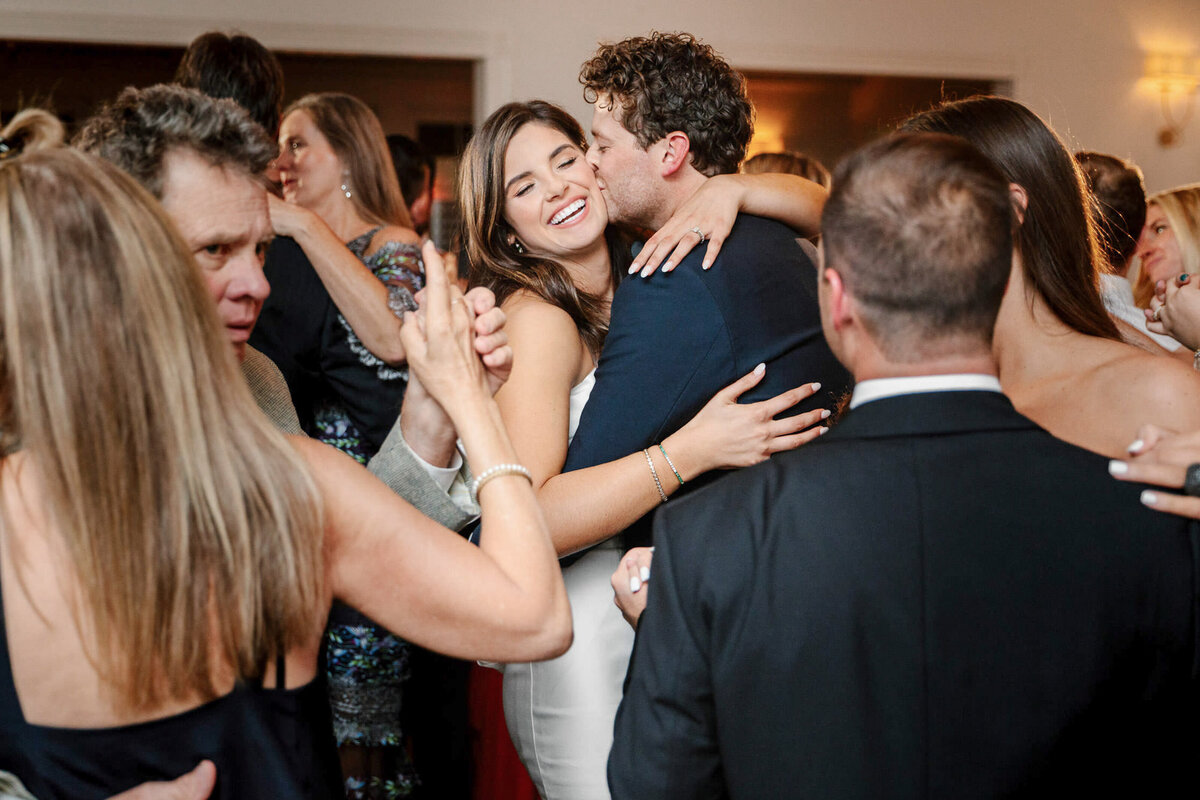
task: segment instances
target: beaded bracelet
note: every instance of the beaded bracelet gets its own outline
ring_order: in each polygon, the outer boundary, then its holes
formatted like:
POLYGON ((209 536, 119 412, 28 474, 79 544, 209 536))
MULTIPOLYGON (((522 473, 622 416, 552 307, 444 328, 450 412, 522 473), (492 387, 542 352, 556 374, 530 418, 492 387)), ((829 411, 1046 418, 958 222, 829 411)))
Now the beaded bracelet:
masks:
POLYGON ((470 493, 477 503, 478 501, 478 493, 485 484, 495 478, 508 475, 519 475, 524 477, 532 483, 532 476, 528 469, 517 463, 501 463, 493 466, 480 473, 470 484, 470 493))
POLYGON ((649 448, 647 448, 642 452, 645 456, 653 478, 662 502, 667 502, 668 498, 664 491, 656 470, 653 464, 649 448))
POLYGON ((662 443, 658 443, 658 447, 678 481, 679 485, 684 485, 684 481, 679 472, 676 468, 666 451, 662 443))

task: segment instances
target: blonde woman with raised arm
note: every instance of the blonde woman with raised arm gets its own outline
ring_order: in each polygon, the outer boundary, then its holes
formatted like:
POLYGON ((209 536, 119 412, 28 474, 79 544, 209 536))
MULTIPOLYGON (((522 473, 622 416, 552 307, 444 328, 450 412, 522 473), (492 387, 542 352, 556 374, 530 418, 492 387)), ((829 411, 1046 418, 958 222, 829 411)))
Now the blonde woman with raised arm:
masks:
POLYGON ((424 517, 347 457, 313 440, 282 436, 255 407, 195 266, 161 209, 130 177, 89 156, 53 145, 58 126, 48 115, 27 111, 1 132, 0 189, 0 592, 0 761, 41 798, 101 798, 149 780, 175 779, 208 758, 217 766, 215 797, 329 797, 341 792, 316 657, 332 598, 344 600, 411 640, 457 657, 511 660, 547 658, 565 651, 571 638, 569 610, 554 551, 528 480, 516 460, 473 348, 469 311, 431 250, 426 304, 402 329, 409 362, 454 423, 476 469, 484 525, 479 549, 424 517))

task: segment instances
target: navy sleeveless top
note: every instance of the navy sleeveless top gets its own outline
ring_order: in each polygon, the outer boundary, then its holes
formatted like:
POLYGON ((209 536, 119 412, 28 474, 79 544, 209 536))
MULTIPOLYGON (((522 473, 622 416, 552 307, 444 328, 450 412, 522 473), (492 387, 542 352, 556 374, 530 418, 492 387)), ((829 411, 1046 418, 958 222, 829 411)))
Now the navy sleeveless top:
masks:
MULTIPOLYGON (((53 728, 26 723, 15 691, 0 596, 0 768, 18 776, 38 800, 106 798, 150 780, 170 780, 190 771, 205 757, 215 762, 218 778, 211 798, 337 798, 344 797, 321 668, 315 681, 294 689, 267 689, 260 685, 239 684, 229 694, 175 716, 127 726, 98 729, 53 728)), ((282 658, 277 665, 278 685, 285 685, 282 658)))

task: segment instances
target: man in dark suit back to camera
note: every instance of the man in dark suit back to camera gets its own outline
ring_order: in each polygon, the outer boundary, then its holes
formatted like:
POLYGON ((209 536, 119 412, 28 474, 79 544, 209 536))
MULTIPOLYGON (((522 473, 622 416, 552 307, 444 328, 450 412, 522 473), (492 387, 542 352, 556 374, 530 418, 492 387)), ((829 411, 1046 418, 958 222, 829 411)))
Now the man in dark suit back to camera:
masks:
POLYGON ((1106 789, 1160 795, 1182 774, 1196 794, 1196 537, 1186 521, 1146 510, 1135 486, 1113 486, 1104 458, 1059 441, 1016 412, 998 389, 991 334, 1011 264, 1013 214, 1007 182, 984 157, 960 139, 909 135, 884 140, 854 155, 838 169, 824 218, 821 311, 828 341, 858 381, 849 413, 826 437, 718 483, 658 513, 653 576, 616 727, 608 774, 614 798, 977 797, 1106 789))
MULTIPOLYGON (((797 232, 778 222, 742 214, 709 271, 700 270, 705 246, 695 247, 673 273, 623 281, 613 297, 610 330, 598 366, 595 385, 568 453, 564 471, 607 462, 654 445, 686 423, 715 393, 765 362, 766 376, 742 401, 762 400, 808 382, 821 382, 824 390, 798 406, 798 411, 832 407, 850 380, 823 340, 816 300, 815 268, 796 243, 797 232)), ((684 34, 653 34, 603 46, 583 68, 580 76, 595 107, 588 160, 595 167, 611 220, 655 231, 712 175, 736 172, 752 135, 752 112, 742 77, 709 47, 684 34)))

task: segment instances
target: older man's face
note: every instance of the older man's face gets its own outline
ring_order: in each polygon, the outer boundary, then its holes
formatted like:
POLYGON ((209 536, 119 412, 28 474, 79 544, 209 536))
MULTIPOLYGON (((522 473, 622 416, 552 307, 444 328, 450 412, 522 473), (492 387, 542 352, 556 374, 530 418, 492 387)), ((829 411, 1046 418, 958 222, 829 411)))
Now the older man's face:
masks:
POLYGON ((162 205, 176 225, 200 267, 239 361, 244 357, 246 343, 270 290, 263 271, 265 253, 273 234, 265 189, 251 178, 236 171, 213 165, 191 151, 175 150, 165 158, 162 205))

